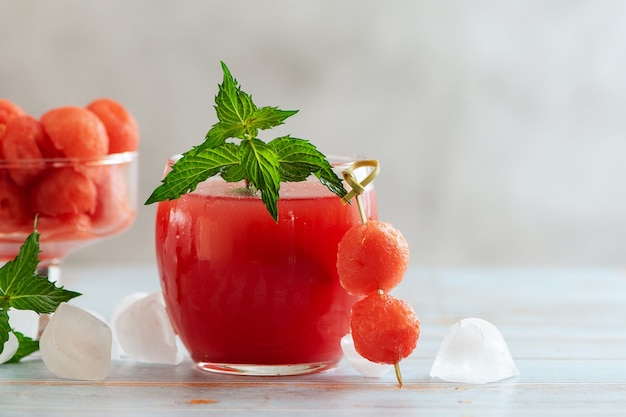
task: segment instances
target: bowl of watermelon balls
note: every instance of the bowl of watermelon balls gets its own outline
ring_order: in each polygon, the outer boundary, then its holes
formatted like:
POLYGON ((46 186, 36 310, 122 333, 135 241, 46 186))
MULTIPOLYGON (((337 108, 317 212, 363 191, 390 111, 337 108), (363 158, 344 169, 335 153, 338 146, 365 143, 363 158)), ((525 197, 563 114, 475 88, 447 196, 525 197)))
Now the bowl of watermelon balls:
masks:
POLYGON ((36 228, 40 235, 40 264, 57 264, 69 253, 90 243, 121 233, 133 223, 136 215, 137 175, 137 152, 139 141, 139 129, 133 116, 119 103, 109 98, 96 99, 85 106, 64 106, 48 110, 38 118, 32 116, 12 101, 0 98, 0 262, 11 260, 16 256, 26 237, 36 228))

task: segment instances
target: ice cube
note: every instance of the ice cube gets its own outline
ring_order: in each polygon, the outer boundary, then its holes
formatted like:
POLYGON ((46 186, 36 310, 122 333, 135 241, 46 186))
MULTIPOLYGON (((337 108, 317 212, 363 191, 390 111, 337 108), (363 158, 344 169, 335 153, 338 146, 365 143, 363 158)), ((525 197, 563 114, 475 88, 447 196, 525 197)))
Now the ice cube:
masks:
POLYGON ((130 294, 129 294, 120 300, 114 308, 112 313, 111 320, 112 323, 115 322, 120 313, 137 301, 147 296, 149 293, 141 292, 135 292, 130 294))
POLYGON ((394 367, 391 365, 381 364, 370 361, 359 354, 354 347, 354 343, 351 335, 347 333, 341 340, 341 347, 347 361, 360 373, 366 377, 373 378, 377 378, 381 377, 390 371, 394 367))
POLYGON ((9 332, 9 336, 8 340, 4 344, 3 350, 0 354, 0 364, 4 363, 10 360, 18 350, 19 344, 17 338, 13 333, 14 332, 9 332))
MULTIPOLYGON (((114 332, 112 330, 112 335, 111 358, 114 359, 122 359, 122 351, 118 341, 114 332)), ((111 327, 110 321, 105 318, 100 312, 90 309, 85 309, 85 311, 93 315, 100 320, 105 323, 110 327, 111 327)))
POLYGON ((146 363, 179 364, 184 358, 183 349, 181 349, 166 310, 161 292, 157 291, 148 295, 132 294, 123 299, 115 309, 112 319, 113 330, 120 344, 122 351, 129 357, 137 361, 146 363))
POLYGON ((499 330, 492 324, 482 319, 474 318, 468 318, 455 323, 444 337, 431 369, 430 376, 452 382, 480 384, 497 381, 519 375, 519 372, 513 360, 506 343, 499 330))
POLYGON ((42 359, 47 368, 58 377, 63 378, 85 380, 102 380, 108 375, 111 363, 112 332, 108 325, 83 309, 67 303, 61 303, 51 318, 43 332, 40 341, 40 351, 42 359))
POLYGON ((113 325, 116 321, 119 314, 125 310, 129 306, 133 303, 144 297, 148 295, 147 293, 143 292, 136 292, 128 295, 118 302, 114 309, 110 320, 113 332, 113 340, 112 359, 128 359, 129 357, 123 350, 119 341, 118 333, 113 325))

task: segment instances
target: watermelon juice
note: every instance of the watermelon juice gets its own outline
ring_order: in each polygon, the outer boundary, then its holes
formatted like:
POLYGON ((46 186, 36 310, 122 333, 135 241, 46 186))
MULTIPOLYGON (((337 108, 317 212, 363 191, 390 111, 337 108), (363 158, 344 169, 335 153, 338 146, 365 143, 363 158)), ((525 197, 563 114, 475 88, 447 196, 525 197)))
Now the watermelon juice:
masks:
MULTIPOLYGON (((337 243, 348 229, 361 221, 356 203, 344 206, 340 199, 315 179, 298 183, 282 183, 278 205, 280 221, 274 222, 258 196, 249 196, 243 188, 244 183, 227 183, 217 176, 199 185, 195 191, 176 200, 158 203, 156 222, 156 254, 166 306, 174 327, 199 368, 212 371, 262 375, 293 374, 330 369, 342 358, 340 339, 349 331, 349 311, 355 300, 340 285, 336 270, 337 243)), ((378 218, 373 187, 369 187, 362 199, 368 218, 378 218)))

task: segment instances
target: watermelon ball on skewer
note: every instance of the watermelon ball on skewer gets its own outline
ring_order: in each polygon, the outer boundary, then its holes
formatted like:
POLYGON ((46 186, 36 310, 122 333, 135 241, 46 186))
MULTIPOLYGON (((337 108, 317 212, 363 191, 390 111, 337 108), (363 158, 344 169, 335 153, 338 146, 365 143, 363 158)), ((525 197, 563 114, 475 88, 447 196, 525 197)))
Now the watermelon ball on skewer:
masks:
POLYGON ((361 214, 362 224, 355 225, 346 232, 338 244, 337 261, 337 270, 341 286, 350 294, 365 297, 352 306, 350 318, 350 327, 354 348, 359 355, 371 362, 393 365, 399 385, 403 385, 399 363, 415 349, 420 332, 420 321, 409 303, 386 294, 401 282, 408 267, 409 259, 409 251, 408 244, 400 231, 395 228, 389 223, 366 219, 359 197, 358 190, 363 185, 355 182, 352 168, 344 172, 344 177, 357 193, 357 201, 361 214))
POLYGON ((380 290, 388 292, 400 283, 408 267, 409 259, 409 250, 407 242, 399 230, 393 227, 390 223, 372 220, 364 224, 355 225, 345 233, 338 246, 337 263, 337 269, 341 285, 350 293, 354 295, 369 295, 380 290))
POLYGON ((420 334, 420 322, 415 312, 407 302, 385 293, 375 293, 355 303, 351 311, 350 326, 356 350, 364 357, 373 362, 385 364, 395 364, 410 355, 415 348, 420 334))
POLYGON ((372 362, 384 364, 390 364, 394 365, 398 382, 402 387, 402 379, 399 366, 400 361, 410 355, 416 347, 420 332, 420 322, 415 312, 407 302, 381 292, 372 294, 357 302, 352 307, 350 319, 350 328, 355 350, 362 356, 372 362))

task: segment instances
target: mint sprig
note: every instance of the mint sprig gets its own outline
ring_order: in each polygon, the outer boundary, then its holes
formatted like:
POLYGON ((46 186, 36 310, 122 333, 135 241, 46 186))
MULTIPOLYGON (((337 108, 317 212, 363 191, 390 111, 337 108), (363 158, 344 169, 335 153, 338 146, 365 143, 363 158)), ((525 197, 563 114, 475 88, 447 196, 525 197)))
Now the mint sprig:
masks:
POLYGON ((199 183, 215 175, 220 175, 225 181, 234 182, 245 180, 248 188, 253 192, 260 192, 262 200, 271 216, 277 221, 278 215, 277 204, 281 182, 296 182, 303 181, 311 175, 315 176, 334 193, 340 197, 346 194, 342 181, 333 170, 326 157, 313 145, 307 140, 295 138, 289 135, 276 138, 267 143, 257 137, 260 130, 267 130, 282 124, 287 118, 296 114, 298 110, 282 110, 276 107, 256 107, 251 96, 242 90, 226 65, 222 62, 224 76, 215 100, 215 106, 218 122, 212 126, 206 135, 203 143, 184 153, 149 197, 145 204, 174 199, 194 190, 199 183), (234 144, 230 139, 239 140, 234 144))
MULTIPOLYGON (((22 245, 17 256, 12 260, 3 265, 0 269, 0 353, 4 350, 4 344, 9 340, 9 333, 13 331, 9 322, 8 310, 11 308, 34 311, 40 314, 45 314, 54 312, 60 303, 68 301, 81 294, 57 286, 47 278, 37 274, 37 266, 39 262, 39 233, 35 228, 22 245)), ((17 355, 17 360, 26 355, 31 353, 38 348, 37 342, 19 333, 14 331, 20 345, 17 355)), ((16 355, 12 360, 16 361, 16 355)))

